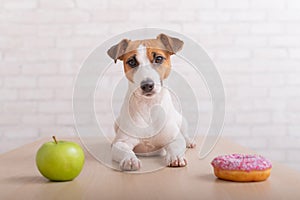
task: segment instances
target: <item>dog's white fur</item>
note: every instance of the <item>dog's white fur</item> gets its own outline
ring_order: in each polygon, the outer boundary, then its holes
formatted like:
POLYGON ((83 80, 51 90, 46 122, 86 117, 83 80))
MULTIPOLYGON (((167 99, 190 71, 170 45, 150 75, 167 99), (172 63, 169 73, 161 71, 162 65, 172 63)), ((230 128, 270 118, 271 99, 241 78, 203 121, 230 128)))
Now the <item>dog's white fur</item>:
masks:
POLYGON ((161 85, 160 77, 153 65, 148 59, 146 53, 146 48, 141 44, 137 50, 136 58, 139 63, 139 66, 136 72, 134 73, 133 82, 129 82, 128 90, 121 109, 120 114, 115 123, 115 128, 116 136, 112 145, 112 159, 120 163, 121 170, 138 170, 141 166, 141 161, 136 157, 136 152, 149 155, 154 153, 162 149, 166 150, 166 164, 170 166, 184 166, 187 164, 184 156, 186 147, 194 147, 195 144, 191 142, 187 134, 187 125, 181 114, 176 110, 172 102, 171 96, 168 90, 161 85), (152 96, 148 97, 142 94, 142 90, 140 87, 140 83, 147 78, 153 80, 155 84, 153 90, 154 94, 152 96))

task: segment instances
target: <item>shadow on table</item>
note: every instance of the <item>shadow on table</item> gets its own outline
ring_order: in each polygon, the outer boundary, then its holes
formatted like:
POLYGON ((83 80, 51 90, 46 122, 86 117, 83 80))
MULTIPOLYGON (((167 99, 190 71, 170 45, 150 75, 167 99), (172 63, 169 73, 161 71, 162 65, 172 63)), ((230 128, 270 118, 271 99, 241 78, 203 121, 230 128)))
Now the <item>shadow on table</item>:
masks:
POLYGON ((7 184, 9 183, 16 184, 14 183, 22 184, 31 183, 35 184, 39 184, 52 183, 52 182, 46 179, 41 176, 35 175, 29 176, 31 175, 25 176, 26 175, 22 176, 16 176, 8 177, 2 180, 1 179, 1 183, 7 184))
POLYGON ((218 179, 212 174, 203 174, 205 175, 201 175, 197 177, 202 181, 206 181, 211 182, 216 180, 214 179, 218 179))

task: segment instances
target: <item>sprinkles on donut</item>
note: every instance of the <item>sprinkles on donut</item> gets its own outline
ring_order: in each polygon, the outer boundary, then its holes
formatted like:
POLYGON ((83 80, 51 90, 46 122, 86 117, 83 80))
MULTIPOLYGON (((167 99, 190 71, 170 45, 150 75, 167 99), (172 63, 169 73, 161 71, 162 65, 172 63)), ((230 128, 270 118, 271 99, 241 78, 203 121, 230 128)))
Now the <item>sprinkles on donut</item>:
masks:
POLYGON ((260 181, 266 180, 270 175, 270 173, 272 166, 271 162, 267 159, 262 156, 258 155, 234 154, 228 155, 222 155, 215 158, 213 160, 211 163, 214 168, 214 172, 217 177, 221 179, 226 180, 241 182, 260 181))

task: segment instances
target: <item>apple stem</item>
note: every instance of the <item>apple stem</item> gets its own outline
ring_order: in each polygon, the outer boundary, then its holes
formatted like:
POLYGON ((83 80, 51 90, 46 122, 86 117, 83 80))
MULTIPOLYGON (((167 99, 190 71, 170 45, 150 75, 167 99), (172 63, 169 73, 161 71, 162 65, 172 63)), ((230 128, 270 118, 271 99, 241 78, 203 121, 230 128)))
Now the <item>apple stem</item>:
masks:
POLYGON ((52 137, 56 144, 57 144, 57 141, 55 136, 52 136, 52 137))

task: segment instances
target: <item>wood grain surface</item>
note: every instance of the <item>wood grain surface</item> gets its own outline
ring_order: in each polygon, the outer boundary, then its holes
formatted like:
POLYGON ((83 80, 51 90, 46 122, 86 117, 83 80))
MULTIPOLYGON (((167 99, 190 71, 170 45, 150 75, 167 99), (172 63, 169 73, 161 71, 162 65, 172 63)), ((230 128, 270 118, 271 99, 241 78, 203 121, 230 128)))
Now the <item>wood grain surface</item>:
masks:
MULTIPOLYGON (((13 199, 73 199, 120 199, 124 200, 129 199, 192 199, 265 199, 270 199, 274 200, 279 199, 300 199, 300 173, 280 164, 273 162, 273 167, 271 175, 267 181, 261 182, 242 183, 230 182, 217 179, 214 175, 210 162, 216 155, 231 153, 254 153, 250 150, 240 146, 227 140, 221 139, 211 153, 204 159, 200 160, 198 157, 199 147, 201 143, 201 138, 197 141, 198 147, 194 149, 187 150, 186 154, 188 162, 188 166, 184 168, 168 168, 166 167, 154 172, 138 174, 125 173, 113 170, 103 165, 86 151, 86 160, 84 168, 80 175, 75 180, 68 182, 51 182, 41 176, 38 171, 35 164, 35 155, 39 147, 45 142, 51 140, 50 138, 40 140, 4 154, 0 155, 0 200, 13 199)), ((75 141, 80 143, 79 139, 65 139, 75 141)))

